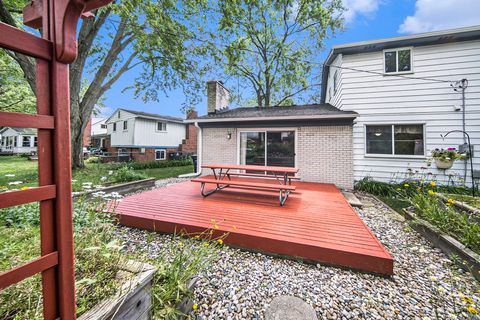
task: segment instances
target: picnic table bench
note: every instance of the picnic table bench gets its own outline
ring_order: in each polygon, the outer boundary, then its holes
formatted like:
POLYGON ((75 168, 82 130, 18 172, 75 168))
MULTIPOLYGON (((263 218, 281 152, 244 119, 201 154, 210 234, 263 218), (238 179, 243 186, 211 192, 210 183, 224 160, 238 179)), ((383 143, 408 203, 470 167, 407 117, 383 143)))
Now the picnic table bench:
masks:
POLYGON ((295 191, 296 187, 291 185, 291 180, 300 180, 294 175, 298 172, 298 168, 286 167, 267 166, 247 165, 221 164, 210 164, 208 165, 202 165, 202 168, 212 169, 213 177, 204 177, 192 179, 191 182, 197 182, 201 184, 201 192, 202 196, 206 197, 225 188, 232 186, 255 189, 279 191, 279 202, 282 207, 291 192, 295 191), (261 178, 277 180, 278 183, 266 183, 257 179, 249 179, 248 181, 238 180, 232 180, 231 176, 261 178), (205 184, 216 184, 215 189, 205 192, 205 184), (241 171, 251 171, 249 172, 239 172, 241 171))

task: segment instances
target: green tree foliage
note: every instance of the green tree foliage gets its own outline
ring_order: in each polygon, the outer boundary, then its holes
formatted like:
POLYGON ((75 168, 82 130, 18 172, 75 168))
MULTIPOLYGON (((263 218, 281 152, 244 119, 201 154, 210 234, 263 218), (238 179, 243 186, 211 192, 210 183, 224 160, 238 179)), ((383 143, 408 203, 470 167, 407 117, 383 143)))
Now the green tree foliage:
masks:
MULTIPOLYGON (((81 20, 78 31, 78 55, 76 60, 70 67, 71 129, 73 167, 83 167, 82 149, 83 145, 83 132, 95 107, 107 91, 124 75, 136 67, 140 70, 131 80, 127 89, 133 90, 135 96, 146 101, 157 101, 160 94, 164 95, 169 91, 176 88, 182 88, 188 103, 194 103, 202 92, 203 85, 200 81, 206 66, 198 57, 206 53, 207 44, 196 39, 195 35, 202 24, 202 16, 198 15, 198 7, 205 3, 197 0, 120 0, 94 12, 95 18, 81 20)), ((0 20, 17 27, 21 27, 20 16, 21 10, 28 0, 0 0, 0 20)), ((35 88, 34 77, 35 66, 33 61, 20 54, 12 54, 24 72, 31 87, 35 88)))
POLYGON ((312 89, 319 90, 319 74, 322 67, 312 62, 318 59, 325 39, 343 26, 341 15, 343 9, 341 0, 219 0, 219 20, 217 33, 217 59, 225 65, 225 70, 228 75, 241 78, 253 92, 257 105, 263 107, 293 103, 298 95, 312 89))
POLYGON ((35 113, 36 101, 35 96, 24 76, 23 72, 14 59, 7 55, 5 51, 0 50, 0 111, 5 112, 14 112, 35 113))

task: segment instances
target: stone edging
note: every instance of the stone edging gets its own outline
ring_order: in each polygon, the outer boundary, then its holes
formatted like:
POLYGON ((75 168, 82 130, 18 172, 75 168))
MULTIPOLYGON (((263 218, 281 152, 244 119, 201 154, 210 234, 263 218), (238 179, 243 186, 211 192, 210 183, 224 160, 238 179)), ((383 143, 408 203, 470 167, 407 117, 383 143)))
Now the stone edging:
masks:
POLYGON ((415 214, 404 208, 404 217, 411 222, 411 227, 418 232, 428 240, 436 247, 440 249, 448 256, 455 255, 459 257, 461 261, 458 261, 463 268, 470 271, 475 278, 480 281, 480 256, 452 237, 442 232, 428 222, 418 218, 415 214))
MULTIPOLYGON (((480 256, 455 239, 439 230, 435 227, 426 221, 417 217, 414 213, 404 209, 403 212, 403 217, 410 222, 411 227, 448 256, 455 255, 459 257, 462 261, 458 261, 461 267, 469 270, 476 279, 480 281, 480 256)), ((398 215, 400 214, 375 196, 370 194, 369 195, 371 196, 389 209, 393 213, 398 215)))
POLYGON ((71 196, 75 199, 81 197, 90 198, 95 193, 101 191, 107 193, 117 192, 121 195, 134 192, 139 190, 152 188, 155 187, 155 177, 146 179, 129 182, 117 184, 99 189, 92 190, 83 192, 75 193, 71 196))
POLYGON ((129 261, 122 269, 119 273, 119 278, 126 278, 126 280, 119 289, 116 295, 101 302, 78 318, 78 320, 95 320, 126 319, 150 319, 152 304, 152 298, 151 294, 152 288, 152 281, 157 269, 149 264, 135 261, 129 261))

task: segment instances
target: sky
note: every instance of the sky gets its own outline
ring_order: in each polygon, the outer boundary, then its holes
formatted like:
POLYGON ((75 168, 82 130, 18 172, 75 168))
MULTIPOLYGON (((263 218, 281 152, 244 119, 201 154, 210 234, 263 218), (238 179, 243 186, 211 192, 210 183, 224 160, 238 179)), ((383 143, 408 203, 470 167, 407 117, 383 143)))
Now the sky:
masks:
MULTIPOLYGON (((476 25, 480 25, 480 0, 343 0, 344 6, 348 9, 343 13, 345 20, 345 30, 326 40, 324 50, 319 52, 320 60, 324 61, 332 45, 390 37, 476 25)), ((102 116, 109 116, 116 108, 123 108, 167 115, 183 117, 181 107, 184 100, 183 93, 179 90, 169 92, 167 96, 160 97, 160 101, 144 103, 139 99, 135 99, 131 91, 123 92, 121 90, 131 84, 131 80, 137 71, 134 69, 122 77, 105 95, 105 107, 102 111, 102 116)), ((200 115, 206 114, 206 98, 194 107, 200 115)))

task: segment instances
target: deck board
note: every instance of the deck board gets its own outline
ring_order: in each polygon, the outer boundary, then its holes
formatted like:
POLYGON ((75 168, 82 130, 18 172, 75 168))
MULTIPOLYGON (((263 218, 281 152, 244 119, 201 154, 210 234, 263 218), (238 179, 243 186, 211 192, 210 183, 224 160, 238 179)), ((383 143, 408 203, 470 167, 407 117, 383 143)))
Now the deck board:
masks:
MULTIPOLYGON (((393 258, 375 237, 341 193, 334 185, 299 182, 293 182, 298 189, 291 194, 283 207, 278 205, 278 192, 256 190, 230 187, 205 198, 200 195, 200 184, 188 181, 163 188, 156 189, 126 197, 114 208, 122 225, 169 233, 183 230, 189 233, 200 232, 206 229, 214 229, 217 234, 229 233, 224 243, 250 250, 297 258, 387 275, 393 275, 393 258)), ((267 184, 273 182, 265 180, 267 184)), ((246 178, 235 178, 241 180, 246 178)))

